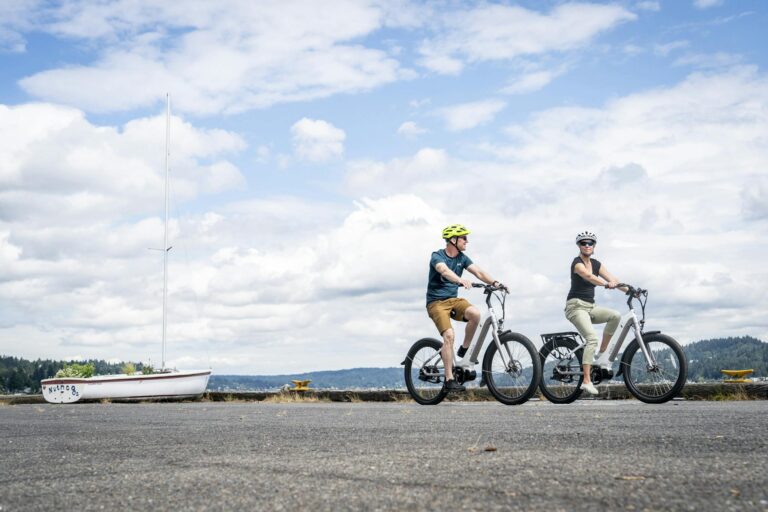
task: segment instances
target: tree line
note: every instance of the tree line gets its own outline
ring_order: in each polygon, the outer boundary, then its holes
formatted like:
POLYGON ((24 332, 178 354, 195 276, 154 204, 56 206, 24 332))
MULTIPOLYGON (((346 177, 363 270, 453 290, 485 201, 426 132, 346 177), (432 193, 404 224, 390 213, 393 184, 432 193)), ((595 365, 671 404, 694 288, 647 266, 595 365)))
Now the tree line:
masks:
POLYGON ((93 364, 95 368, 95 374, 99 375, 119 373, 124 363, 110 363, 103 360, 64 361, 44 360, 39 359, 34 361, 8 356, 0 356, 0 394, 22 392, 41 393, 41 380, 53 377, 59 370, 72 363, 93 364))
POLYGON ((684 346, 683 349, 689 364, 688 371, 688 382, 698 382, 710 380, 721 380, 723 376, 720 370, 725 369, 753 369, 754 373, 748 377, 768 377, 768 344, 753 337, 746 336, 705 340, 684 346))

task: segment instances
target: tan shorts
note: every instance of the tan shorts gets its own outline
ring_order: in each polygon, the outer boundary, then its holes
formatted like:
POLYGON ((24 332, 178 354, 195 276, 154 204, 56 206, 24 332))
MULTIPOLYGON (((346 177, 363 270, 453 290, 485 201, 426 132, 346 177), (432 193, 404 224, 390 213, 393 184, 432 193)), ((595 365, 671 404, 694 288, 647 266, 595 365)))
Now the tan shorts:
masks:
POLYGON ((451 327, 451 319, 458 321, 465 321, 464 314, 467 308, 472 306, 466 299, 460 298, 451 298, 443 300, 434 301, 427 305, 428 314, 435 324, 440 334, 451 327))

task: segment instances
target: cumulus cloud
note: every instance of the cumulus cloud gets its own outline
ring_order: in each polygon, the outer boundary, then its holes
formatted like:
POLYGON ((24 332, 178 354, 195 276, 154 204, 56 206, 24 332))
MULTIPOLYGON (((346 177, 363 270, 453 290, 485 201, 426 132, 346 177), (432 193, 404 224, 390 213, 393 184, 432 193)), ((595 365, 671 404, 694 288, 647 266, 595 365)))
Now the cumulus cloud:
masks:
MULTIPOLYGON (((740 67, 724 71, 691 74, 676 84, 615 98, 602 105, 546 108, 507 129, 508 140, 486 147, 487 157, 476 161, 461 159, 445 148, 429 147, 387 161, 359 160, 344 162, 346 204, 319 203, 296 197, 277 197, 233 203, 174 218, 169 321, 169 353, 172 365, 213 366, 217 372, 260 373, 360 366, 396 366, 415 338, 437 335, 423 308, 428 254, 441 246, 440 228, 459 221, 473 229, 468 252, 479 265, 518 291, 508 303, 507 326, 536 340, 537 334, 572 328, 562 316, 569 261, 575 253, 573 234, 587 228, 599 233, 598 257, 616 276, 651 289, 648 327, 662 329, 684 342, 715 336, 747 334, 767 337, 765 288, 768 278, 759 257, 768 251, 766 200, 768 77, 754 68, 740 67)), ((134 151, 147 170, 154 167, 145 147, 154 137, 137 129, 93 126, 78 111, 35 105, 23 114, 44 120, 14 136, 16 122, 5 109, 0 136, 11 141, 0 152, 4 195, 0 199, 0 351, 18 353, 18 339, 29 340, 30 357, 61 353, 141 359, 155 353, 160 323, 160 260, 145 247, 158 247, 161 222, 146 206, 122 205, 109 180, 125 180, 137 190, 134 201, 161 205, 161 197, 150 197, 160 177, 119 162, 134 151), (42 171, 35 175, 36 141, 71 148, 57 153, 62 166, 84 166, 90 173, 65 172, 56 188, 47 186, 42 171), (117 162, 121 171, 101 180, 92 161, 117 162), (102 195, 126 213, 111 213, 95 199, 102 195), (81 210, 73 223, 64 197, 81 210), (90 150, 78 155, 75 140, 90 150), (27 322, 32 311, 41 324, 27 322)), ((188 193, 200 193, 207 169, 243 144, 226 132, 209 132, 189 125, 188 159, 201 173, 189 176, 188 193)), ((623 310, 621 294, 598 290, 599 303, 623 310)), ((461 292, 474 303, 483 299, 474 292, 461 292)))
POLYGON ((636 19, 636 15, 617 5, 580 4, 561 4, 546 14, 516 6, 496 5, 484 5, 472 9, 446 13, 440 20, 444 29, 437 37, 425 40, 419 49, 423 66, 438 73, 457 74, 468 63, 497 60, 506 60, 525 55, 536 55, 554 51, 567 51, 587 44, 593 37, 622 23, 636 19))
POLYGON ((741 196, 743 203, 743 209, 744 215, 747 220, 764 220, 768 219, 768 179, 763 175, 757 176, 742 188, 741 196))
MULTIPOLYGON (((6 329, 1 350, 6 353, 18 352, 18 335, 30 336, 24 340, 42 340, 34 347, 40 357, 61 353, 61 347, 104 342, 115 350, 135 348, 156 337, 159 258, 147 248, 162 246, 162 227, 165 125, 164 115, 133 120, 121 126, 98 126, 87 121, 80 110, 45 104, 26 104, 12 107, 0 105, 0 134, 5 142, 0 157, 0 249, 5 278, 0 281, 0 302, 4 305, 0 325, 6 329), (30 310, 36 312, 35 329, 25 327, 30 310)), ((235 166, 222 157, 228 153, 236 153, 246 146, 240 137, 227 131, 198 129, 178 117, 172 117, 172 172, 176 205, 209 193, 239 186, 242 177, 235 166)), ((168 226, 172 236, 178 236, 179 223, 174 221, 168 226)))
POLYGON ((481 101, 465 103, 444 107, 435 111, 435 114, 442 118, 446 123, 446 128, 450 131, 460 131, 467 130, 492 121, 497 113, 498 113, 506 107, 506 102, 499 100, 491 99, 481 101))
POLYGON ((423 134, 427 132, 427 130, 419 126, 413 121, 405 121, 398 127, 397 132, 400 136, 401 135, 408 137, 414 137, 423 134))
MULTIPOLYGON (((716 74, 693 74, 675 86, 646 91, 610 101, 600 108, 566 107, 541 111, 523 125, 509 127, 510 143, 488 148, 499 160, 474 162, 453 158, 446 153, 432 166, 419 165, 420 155, 388 162, 358 162, 348 168, 347 182, 352 191, 377 189, 385 196, 396 190, 429 198, 430 204, 444 212, 456 207, 456 197, 463 197, 461 220, 474 228, 471 253, 503 280, 527 283, 525 295, 512 307, 521 331, 535 333, 569 326, 558 314, 567 288, 564 263, 571 256, 573 233, 588 228, 598 232, 603 240, 599 256, 617 276, 649 287, 653 293, 654 324, 687 341, 714 336, 768 332, 768 326, 754 312, 764 308, 761 289, 768 281, 768 276, 752 258, 765 249, 765 184, 753 174, 768 165, 768 155, 762 142, 768 126, 763 110, 768 103, 768 79, 753 68, 738 68, 716 74), (710 250, 713 237, 720 241, 717 251, 710 250), (663 257, 664 265, 648 263, 663 257), (533 282, 528 272, 539 273, 533 282), (515 241, 525 240, 524 248, 515 241)), ((597 299, 621 308, 621 300, 607 292, 597 299)))
POLYGON ((50 101, 73 105, 89 111, 110 112, 150 106, 156 103, 165 91, 171 90, 181 111, 202 114, 239 112, 283 102, 315 99, 338 93, 367 90, 410 75, 385 51, 360 45, 357 41, 375 30, 405 22, 402 17, 392 15, 399 6, 341 0, 335 0, 332 5, 308 1, 286 2, 261 2, 257 8, 247 3, 231 2, 221 3, 199 2, 180 4, 120 0, 107 3, 80 2, 42 8, 36 11, 36 29, 61 37, 73 38, 100 45, 102 49, 96 62, 36 72, 20 81, 21 87, 31 95, 50 101))
POLYGON ((315 120, 303 118, 290 127, 293 139, 294 151, 298 158, 314 162, 320 162, 339 157, 343 154, 344 148, 343 143, 347 135, 344 131, 323 120, 315 120))

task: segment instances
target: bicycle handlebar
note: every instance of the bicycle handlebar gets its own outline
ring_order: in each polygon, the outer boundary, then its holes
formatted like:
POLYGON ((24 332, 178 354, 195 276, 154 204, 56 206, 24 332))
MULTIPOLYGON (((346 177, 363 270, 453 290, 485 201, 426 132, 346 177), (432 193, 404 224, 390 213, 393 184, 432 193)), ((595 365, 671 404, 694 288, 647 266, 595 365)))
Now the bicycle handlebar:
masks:
POLYGON ((615 288, 627 288, 626 295, 631 296, 635 298, 639 298, 644 295, 647 296, 648 290, 640 288, 637 288, 629 284, 625 283, 618 283, 615 288))
POLYGON ((508 293, 508 289, 503 285, 499 286, 490 285, 482 283, 474 283, 473 281, 472 286, 474 288, 484 288, 486 292, 504 291, 508 293))

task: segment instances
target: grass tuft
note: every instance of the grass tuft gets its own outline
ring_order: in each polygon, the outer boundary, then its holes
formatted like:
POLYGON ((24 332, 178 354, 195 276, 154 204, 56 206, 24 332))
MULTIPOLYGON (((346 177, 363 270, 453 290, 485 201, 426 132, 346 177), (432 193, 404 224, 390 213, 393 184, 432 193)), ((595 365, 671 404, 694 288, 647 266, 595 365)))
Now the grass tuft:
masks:
POLYGON ((715 392, 709 400, 716 401, 747 401, 756 399, 748 394, 745 389, 739 386, 740 387, 729 388, 715 392))
POLYGON ((324 397, 320 398, 315 393, 282 392, 266 397, 262 402, 269 403, 307 403, 330 402, 330 398, 324 397))

